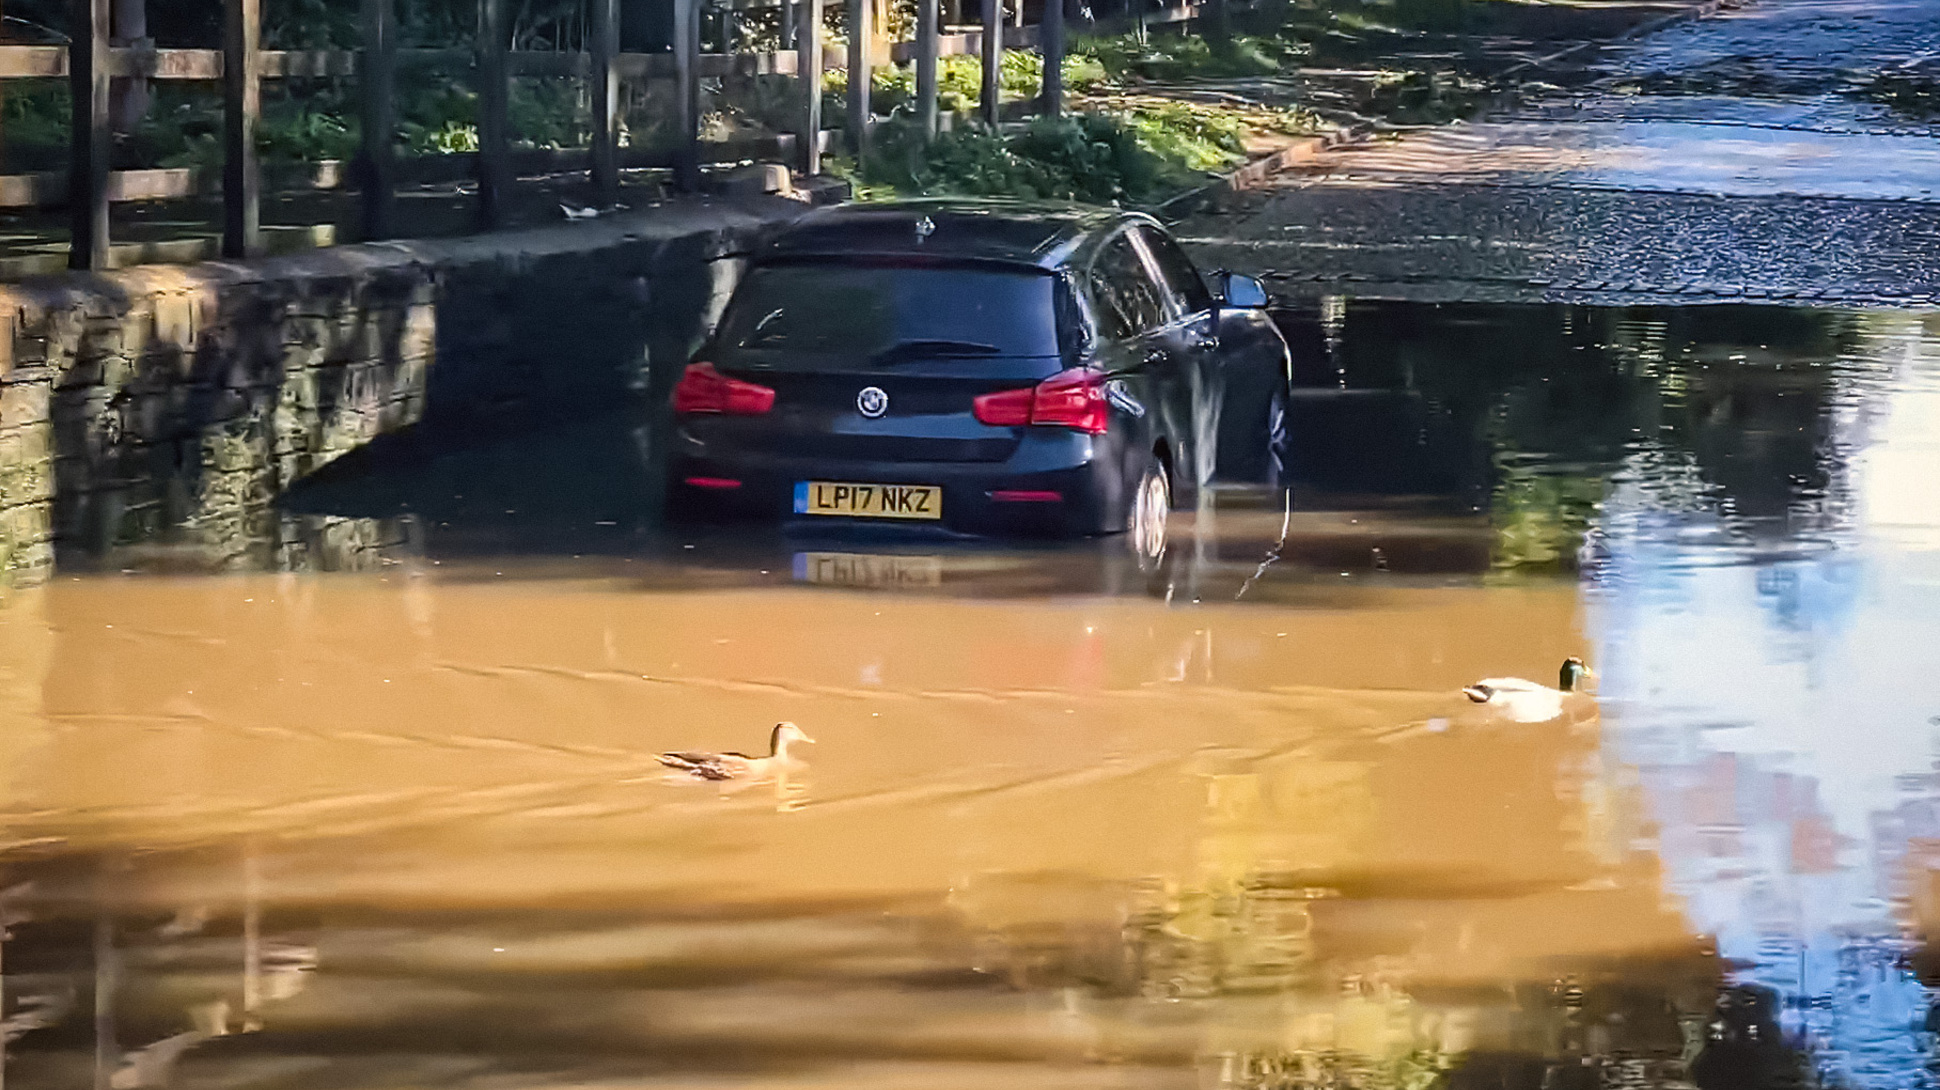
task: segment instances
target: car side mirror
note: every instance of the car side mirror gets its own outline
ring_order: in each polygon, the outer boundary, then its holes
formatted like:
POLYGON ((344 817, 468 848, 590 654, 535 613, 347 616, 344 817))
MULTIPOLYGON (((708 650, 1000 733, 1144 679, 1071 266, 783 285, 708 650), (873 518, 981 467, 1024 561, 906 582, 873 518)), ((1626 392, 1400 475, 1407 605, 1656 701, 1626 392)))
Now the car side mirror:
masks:
POLYGON ((1221 270, 1212 275, 1214 294, 1222 306, 1237 309, 1260 309, 1268 306, 1268 297, 1262 284, 1255 278, 1221 270))

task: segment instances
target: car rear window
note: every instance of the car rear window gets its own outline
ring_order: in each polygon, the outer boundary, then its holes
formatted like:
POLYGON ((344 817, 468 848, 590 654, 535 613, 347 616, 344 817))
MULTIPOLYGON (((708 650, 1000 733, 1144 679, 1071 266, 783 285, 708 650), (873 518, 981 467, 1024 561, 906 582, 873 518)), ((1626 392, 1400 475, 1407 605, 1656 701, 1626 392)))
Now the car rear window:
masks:
POLYGON ((724 316, 717 344, 730 352, 762 352, 764 365, 785 368, 814 368, 822 355, 841 355, 847 367, 865 361, 888 367, 917 358, 996 356, 1057 356, 1056 279, 1048 274, 980 268, 885 266, 825 263, 787 263, 757 266, 744 279, 724 316))

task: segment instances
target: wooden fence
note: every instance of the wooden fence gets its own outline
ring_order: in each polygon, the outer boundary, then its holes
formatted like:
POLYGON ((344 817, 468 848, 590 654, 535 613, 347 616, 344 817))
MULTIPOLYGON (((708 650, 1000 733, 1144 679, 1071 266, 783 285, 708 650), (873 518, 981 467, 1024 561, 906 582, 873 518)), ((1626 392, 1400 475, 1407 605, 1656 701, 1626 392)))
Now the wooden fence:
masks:
MULTIPOLYGON (((590 50, 583 52, 509 50, 508 0, 478 0, 476 46, 472 49, 399 49, 394 0, 362 0, 359 51, 281 51, 261 49, 261 0, 202 0, 226 5, 222 49, 120 48, 109 44, 109 0, 71 0, 75 32, 68 46, 0 45, 0 80, 69 78, 72 103, 72 150, 68 172, 0 175, 0 209, 67 205, 71 224, 69 267, 96 270, 110 264, 110 204, 222 193, 222 255, 241 258, 262 252, 260 209, 264 178, 256 146, 262 81, 298 77, 353 77, 358 81, 363 144, 354 162, 293 164, 271 173, 278 190, 355 188, 360 193, 362 237, 380 240, 397 232, 396 196, 399 185, 475 177, 477 225, 488 230, 504 222, 510 187, 518 175, 588 169, 602 206, 613 203, 623 167, 671 167, 676 190, 692 191, 701 184, 700 78, 771 74, 797 76, 802 89, 798 126, 778 139, 716 146, 715 160, 783 159, 805 174, 817 174, 827 135, 821 130, 821 73, 828 68, 848 68, 849 147, 859 153, 867 142, 870 0, 846 0, 850 32, 846 58, 823 41, 823 0, 781 0, 783 41, 794 38, 794 48, 771 53, 702 53, 700 0, 674 0, 674 48, 668 53, 620 53, 617 0, 591 0, 590 50), (188 168, 111 171, 110 81, 127 78, 220 82, 225 102, 222 170, 218 176, 188 168), (404 65, 470 71, 479 97, 477 153, 399 157, 396 148, 396 74, 404 65), (571 76, 590 81, 592 145, 584 151, 513 151, 508 115, 510 78, 521 76, 571 76), (621 82, 656 79, 674 81, 675 141, 671 153, 619 147, 621 82)), ((982 59, 981 115, 995 124, 1002 49, 1039 48, 1046 59, 1038 108, 1053 115, 1062 108, 1063 0, 1049 0, 1038 25, 1005 27, 1003 0, 981 0, 981 27, 969 33, 946 33, 939 25, 938 0, 921 0, 915 39, 891 46, 894 62, 915 61, 917 112, 929 133, 937 131, 937 63, 942 56, 976 54, 982 59)), ((1197 3, 1137 15, 1139 24, 1185 21, 1201 14, 1197 3)))

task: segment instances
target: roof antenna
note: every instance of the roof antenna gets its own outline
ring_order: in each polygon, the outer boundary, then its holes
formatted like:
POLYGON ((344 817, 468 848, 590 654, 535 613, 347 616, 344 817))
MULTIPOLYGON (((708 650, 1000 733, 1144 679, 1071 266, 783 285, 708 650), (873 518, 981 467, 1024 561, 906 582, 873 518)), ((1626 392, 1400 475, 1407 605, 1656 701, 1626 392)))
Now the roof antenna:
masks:
POLYGON ((925 215, 914 224, 919 245, 924 242, 936 231, 936 225, 929 216, 925 215))

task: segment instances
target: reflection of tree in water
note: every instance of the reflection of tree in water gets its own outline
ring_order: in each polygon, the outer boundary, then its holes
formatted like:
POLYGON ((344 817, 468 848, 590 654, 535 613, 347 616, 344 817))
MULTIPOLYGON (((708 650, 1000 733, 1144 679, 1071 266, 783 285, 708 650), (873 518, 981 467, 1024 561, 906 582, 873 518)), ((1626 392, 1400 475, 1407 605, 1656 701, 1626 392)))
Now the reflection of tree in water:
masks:
POLYGON ((1239 1055, 1230 1058, 1219 1070, 1219 1086, 1253 1090, 1425 1090, 1442 1085, 1451 1060, 1447 1055, 1431 1049, 1418 1049, 1398 1055, 1373 1059, 1334 1052, 1313 1052, 1239 1055))
POLYGON ((1498 460, 1499 478, 1491 507, 1491 518, 1497 536, 1491 566, 1498 571, 1564 573, 1577 568, 1579 551, 1605 492, 1601 476, 1547 472, 1505 455, 1498 460))
POLYGON ((1573 954, 1583 939, 1526 936, 1520 924, 1531 898, 1547 898, 1555 913, 1619 923, 1654 896, 1654 872, 1621 848, 1639 835, 1623 812, 1638 799, 1597 770, 1591 737, 1423 733, 1362 761, 1303 759, 1206 775, 1207 801, 1197 867, 1188 875, 1139 890, 1124 925, 1128 987, 1145 1000, 1185 1005, 1203 1016, 1202 1060, 1217 1086, 1267 1090, 1301 1088, 1688 1085, 1687 1044, 1700 1036, 1720 967, 1709 957, 1671 949, 1648 925, 1622 941, 1640 946, 1624 956, 1573 954), (1464 787, 1443 789, 1423 782, 1425 767, 1442 767, 1464 787))
POLYGON ((1841 412, 1866 395, 1852 377, 1868 340, 1884 329, 1877 316, 1750 306, 1621 310, 1529 306, 1446 307, 1364 302, 1348 304, 1332 367, 1303 369, 1309 380, 1376 397, 1308 404, 1310 446, 1301 462, 1308 478, 1326 488, 1349 481, 1357 491, 1475 496, 1498 530, 1497 570, 1573 571, 1580 545, 1610 484, 1682 466, 1694 470, 1704 505, 1759 538, 1842 524, 1848 510, 1842 446, 1835 432, 1841 412), (1349 428, 1330 418, 1369 415, 1410 418, 1390 428, 1358 420, 1349 428))

